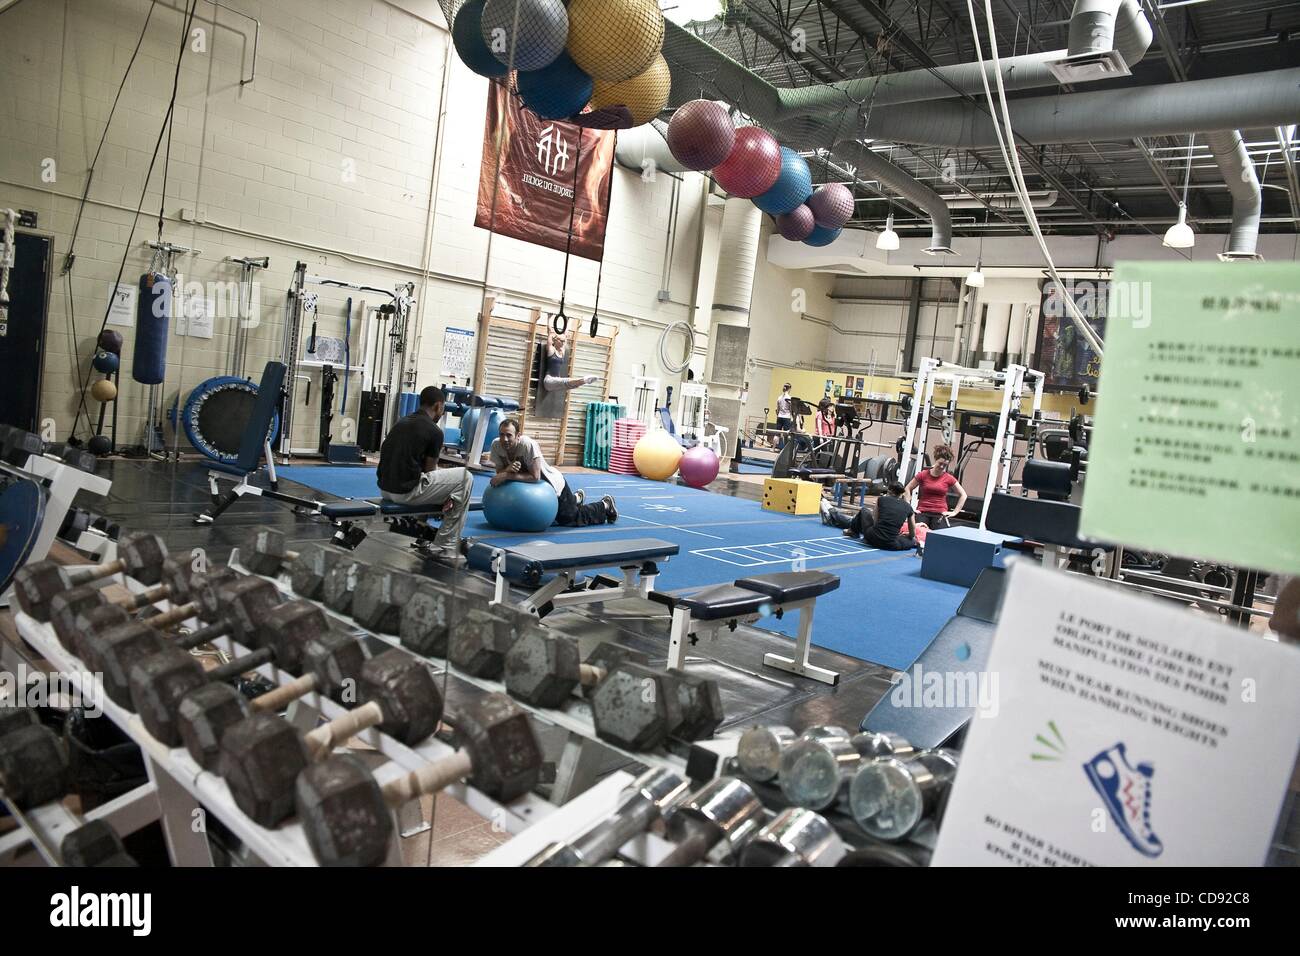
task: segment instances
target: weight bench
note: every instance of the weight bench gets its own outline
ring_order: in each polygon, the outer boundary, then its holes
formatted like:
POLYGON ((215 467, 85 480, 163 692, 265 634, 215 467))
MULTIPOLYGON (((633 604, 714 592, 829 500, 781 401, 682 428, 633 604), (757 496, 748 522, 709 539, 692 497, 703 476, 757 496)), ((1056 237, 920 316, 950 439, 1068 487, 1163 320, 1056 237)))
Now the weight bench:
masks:
POLYGON ((636 597, 652 598, 659 564, 680 553, 677 545, 660 539, 636 538, 565 544, 537 541, 503 545, 465 540, 463 547, 470 567, 492 573, 495 579, 494 604, 508 604, 511 583, 535 589, 516 606, 540 618, 559 607, 636 597), (582 587, 582 572, 616 568, 622 573, 622 580, 598 573, 582 587), (543 581, 547 575, 554 575, 549 581, 543 581))
POLYGON ((731 584, 717 585, 683 598, 659 592, 649 598, 670 608, 672 617, 668 663, 668 668, 681 668, 685 666, 687 645, 696 643, 700 637, 712 637, 723 628, 734 631, 739 624, 751 624, 765 616, 783 617, 786 612, 798 612, 800 616, 794 658, 769 653, 764 655, 764 665, 833 685, 838 684, 840 674, 808 662, 816 597, 838 589, 841 580, 837 575, 816 571, 775 573, 740 579, 731 584))

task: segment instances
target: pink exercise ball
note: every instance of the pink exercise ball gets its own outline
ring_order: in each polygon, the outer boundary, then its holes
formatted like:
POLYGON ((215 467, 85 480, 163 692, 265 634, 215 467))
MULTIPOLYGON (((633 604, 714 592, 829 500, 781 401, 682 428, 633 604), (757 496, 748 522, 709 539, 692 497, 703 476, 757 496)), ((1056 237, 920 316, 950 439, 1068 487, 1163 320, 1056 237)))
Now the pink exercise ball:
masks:
POLYGON ((707 171, 721 165, 731 153, 735 140, 735 130, 726 109, 714 100, 696 99, 681 106, 674 114, 668 126, 667 143, 674 157, 688 169, 696 171, 707 171))
POLYGON ((806 203, 812 212, 817 226, 826 229, 833 230, 840 229, 848 223, 854 211, 854 200, 853 193, 843 185, 836 182, 819 187, 806 203))
POLYGON ((801 242, 811 235, 816 225, 813 213, 805 203, 789 213, 783 214, 776 217, 777 228, 782 237, 793 242, 801 242))
POLYGON ((720 465, 717 455, 706 447, 697 445, 684 452, 679 463, 679 473, 684 483, 692 488, 703 488, 717 478, 720 465))
POLYGON ((714 176, 723 189, 734 198, 754 198, 764 193, 775 184, 782 170, 782 152, 775 138, 759 127, 749 126, 736 130, 734 145, 726 160, 714 169, 714 176))

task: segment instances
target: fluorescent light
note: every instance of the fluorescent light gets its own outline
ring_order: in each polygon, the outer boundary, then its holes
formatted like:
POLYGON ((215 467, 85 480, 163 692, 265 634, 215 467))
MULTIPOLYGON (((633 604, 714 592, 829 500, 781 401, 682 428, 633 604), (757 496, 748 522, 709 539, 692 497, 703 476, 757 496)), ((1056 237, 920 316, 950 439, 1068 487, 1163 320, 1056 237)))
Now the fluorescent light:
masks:
POLYGON ((974 270, 967 274, 965 281, 966 286, 972 288, 983 288, 985 284, 985 277, 981 270, 982 260, 979 260, 974 270))
POLYGON ((707 22, 715 19, 723 13, 723 4, 718 0, 673 0, 666 4, 661 4, 665 17, 678 25, 684 25, 694 22, 707 22))
POLYGON ((894 218, 892 212, 888 216, 885 228, 878 236, 876 240, 876 246, 877 250, 892 251, 898 250, 900 246, 900 242, 898 234, 894 231, 893 226, 894 218))
POLYGON ((1180 249, 1190 248, 1194 246, 1195 236, 1193 230, 1186 222, 1186 204, 1180 203, 1178 221, 1168 229, 1163 238, 1163 246, 1180 249))

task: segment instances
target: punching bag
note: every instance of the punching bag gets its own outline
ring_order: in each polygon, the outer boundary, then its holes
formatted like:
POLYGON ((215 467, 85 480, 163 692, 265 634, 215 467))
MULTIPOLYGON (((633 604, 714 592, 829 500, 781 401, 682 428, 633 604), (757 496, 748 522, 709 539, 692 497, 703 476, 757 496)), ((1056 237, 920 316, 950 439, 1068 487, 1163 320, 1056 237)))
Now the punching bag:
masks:
POLYGON ((172 310, 172 283, 164 273, 150 272, 142 275, 137 303, 136 331, 134 344, 132 378, 141 384, 158 385, 164 381, 165 375, 167 344, 172 310))

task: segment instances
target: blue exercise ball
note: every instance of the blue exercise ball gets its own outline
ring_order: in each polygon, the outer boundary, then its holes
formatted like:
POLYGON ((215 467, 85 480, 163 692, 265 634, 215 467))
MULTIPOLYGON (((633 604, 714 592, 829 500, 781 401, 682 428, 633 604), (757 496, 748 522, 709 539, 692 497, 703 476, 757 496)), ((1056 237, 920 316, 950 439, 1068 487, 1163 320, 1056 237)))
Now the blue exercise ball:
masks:
POLYGON ((752 200, 762 211, 774 216, 790 213, 806 202, 813 194, 812 177, 807 162, 793 150, 787 147, 781 147, 781 171, 775 184, 764 193, 752 200))
POLYGON ((541 70, 520 72, 517 78, 517 87, 525 106, 543 120, 559 120, 566 119, 580 112, 590 100, 594 89, 594 80, 576 65, 568 54, 562 52, 554 62, 541 70))
POLYGON ((550 65, 564 50, 567 42, 569 25, 567 11, 562 0, 487 0, 482 12, 481 25, 481 38, 493 56, 508 67, 522 71, 534 71, 550 65))
POLYGON ((843 228, 835 229, 827 229, 818 225, 804 241, 805 244, 815 247, 824 247, 829 245, 839 238, 843 231, 843 228))
POLYGON ((477 426, 478 420, 482 410, 475 406, 466 410, 461 417, 459 429, 459 445, 461 449, 468 450, 473 439, 477 426))
POLYGON ((482 27, 482 15, 486 0, 468 0, 457 14, 453 25, 452 36, 454 45, 458 54, 467 67, 477 74, 486 77, 503 77, 510 71, 493 55, 484 41, 482 27))
POLYGON ((546 481, 533 482, 509 481, 497 486, 489 486, 482 497, 485 520, 496 529, 520 532, 542 532, 554 523, 558 509, 558 498, 552 486, 546 481))
POLYGON ((118 355, 102 349, 96 352, 92 363, 95 370, 104 374, 111 374, 117 371, 119 367, 120 360, 118 355))

